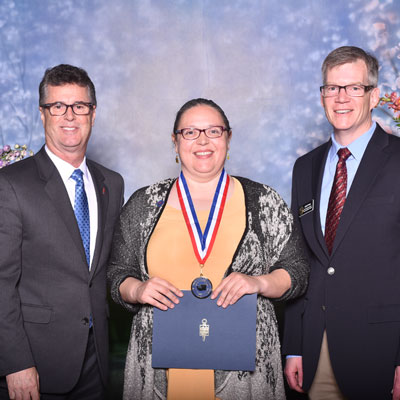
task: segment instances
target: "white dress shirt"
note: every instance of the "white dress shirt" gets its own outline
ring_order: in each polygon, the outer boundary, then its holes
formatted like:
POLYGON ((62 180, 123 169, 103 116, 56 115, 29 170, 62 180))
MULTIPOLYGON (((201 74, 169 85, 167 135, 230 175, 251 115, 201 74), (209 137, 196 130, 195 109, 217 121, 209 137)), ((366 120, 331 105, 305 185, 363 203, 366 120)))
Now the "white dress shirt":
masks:
POLYGON ((86 163, 86 158, 85 156, 80 166, 76 168, 67 162, 63 160, 50 151, 46 145, 45 150, 60 174, 69 196, 72 208, 74 208, 75 196, 75 190, 76 182, 70 177, 75 169, 80 169, 83 173, 83 177, 85 189, 88 201, 90 220, 90 262, 89 271, 91 267, 95 248, 98 225, 98 209, 96 193, 92 178, 86 163))

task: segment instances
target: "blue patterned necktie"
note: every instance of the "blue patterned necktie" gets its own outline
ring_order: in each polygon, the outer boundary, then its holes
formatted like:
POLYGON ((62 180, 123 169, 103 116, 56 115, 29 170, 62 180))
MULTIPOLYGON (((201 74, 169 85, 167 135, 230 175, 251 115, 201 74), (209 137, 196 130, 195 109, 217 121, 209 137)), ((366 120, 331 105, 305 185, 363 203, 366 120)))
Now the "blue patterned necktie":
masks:
POLYGON ((87 263, 90 268, 90 222, 89 213, 88 202, 84 186, 83 173, 80 169, 77 169, 72 173, 71 178, 76 181, 75 192, 75 197, 74 210, 79 229, 83 244, 86 256, 87 263))

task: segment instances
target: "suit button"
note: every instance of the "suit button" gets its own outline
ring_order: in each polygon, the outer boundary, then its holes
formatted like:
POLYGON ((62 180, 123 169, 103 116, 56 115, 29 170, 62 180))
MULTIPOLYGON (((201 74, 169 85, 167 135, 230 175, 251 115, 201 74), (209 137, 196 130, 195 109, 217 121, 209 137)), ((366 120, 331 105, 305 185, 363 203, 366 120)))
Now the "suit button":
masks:
POLYGON ((89 288, 93 287, 92 286, 92 282, 89 283, 89 288))
POLYGON ((333 267, 329 267, 327 270, 327 272, 329 275, 333 275, 335 273, 335 269, 333 267))
POLYGON ((326 310, 326 306, 325 305, 321 305, 323 306, 321 307, 324 312, 326 310))
POLYGON ((89 322, 89 318, 85 317, 80 321, 85 325, 87 325, 89 322))

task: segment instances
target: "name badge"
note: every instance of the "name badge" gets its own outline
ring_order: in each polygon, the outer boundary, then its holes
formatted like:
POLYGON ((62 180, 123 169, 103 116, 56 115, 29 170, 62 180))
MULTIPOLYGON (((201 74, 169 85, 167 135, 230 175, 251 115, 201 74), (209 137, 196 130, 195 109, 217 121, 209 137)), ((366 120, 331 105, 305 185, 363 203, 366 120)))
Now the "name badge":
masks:
POLYGON ((314 199, 311 200, 311 201, 301 206, 298 211, 298 215, 300 218, 309 213, 313 211, 314 209, 314 199))

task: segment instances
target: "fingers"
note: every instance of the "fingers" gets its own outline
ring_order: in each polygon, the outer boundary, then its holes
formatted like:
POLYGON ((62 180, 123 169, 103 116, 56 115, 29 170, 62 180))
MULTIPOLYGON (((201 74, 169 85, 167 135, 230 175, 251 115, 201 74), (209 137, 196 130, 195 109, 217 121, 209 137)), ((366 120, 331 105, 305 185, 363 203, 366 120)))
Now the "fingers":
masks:
POLYGON ((31 392, 31 399, 34 400, 40 400, 39 388, 33 392, 31 392))
POLYGON ((301 368, 300 367, 297 373, 297 389, 295 390, 303 392, 302 388, 303 384, 303 369, 301 368))
POLYGON ((302 387, 303 383, 303 379, 302 358, 300 357, 291 357, 286 360, 286 364, 284 372, 286 377, 286 379, 290 388, 297 391, 297 392, 304 393, 302 387))
POLYGON ((236 303, 243 295, 247 294, 258 293, 258 277, 250 276, 235 272, 226 277, 222 281, 218 286, 213 292, 210 299, 214 299, 219 296, 217 303, 218 306, 225 308, 236 303))
POLYGON ((395 370, 395 374, 393 386, 392 395, 392 399, 395 400, 400 400, 400 368, 398 365, 395 370))
POLYGON ((222 306, 224 309, 230 305, 235 303, 245 292, 243 285, 243 282, 240 281, 238 282, 230 280, 230 281, 224 283, 218 287, 213 294, 212 298, 216 298, 220 293, 217 303, 218 306, 222 306))
POLYGON ((182 297, 183 293, 177 288, 167 281, 163 279, 157 277, 153 277, 146 281, 140 283, 136 289, 136 295, 137 301, 143 304, 149 304, 154 306, 160 309, 165 311, 169 308, 173 308, 180 302, 178 297, 182 297))
POLYGON ((39 389, 39 377, 36 368, 32 367, 25 370, 19 371, 15 373, 7 375, 6 379, 7 381, 8 390, 10 399, 15 400, 40 400, 39 389))

